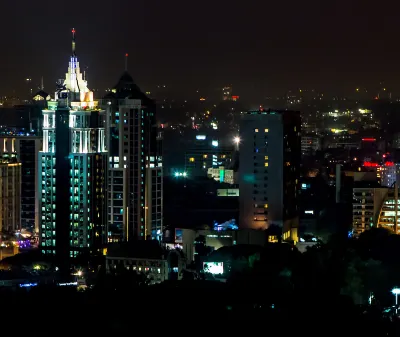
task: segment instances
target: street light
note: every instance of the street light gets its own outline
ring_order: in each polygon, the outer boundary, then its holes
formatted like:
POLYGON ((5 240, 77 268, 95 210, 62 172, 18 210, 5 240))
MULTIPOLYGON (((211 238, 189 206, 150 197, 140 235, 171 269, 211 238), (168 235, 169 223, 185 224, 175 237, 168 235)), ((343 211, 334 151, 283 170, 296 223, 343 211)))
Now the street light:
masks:
POLYGON ((400 293, 400 288, 393 288, 391 292, 392 292, 393 295, 395 295, 396 313, 397 315, 398 311, 398 296, 400 293))
POLYGON ((234 142, 236 146, 236 150, 239 150, 239 145, 241 141, 241 140, 239 136, 235 136, 233 140, 233 142, 234 142))

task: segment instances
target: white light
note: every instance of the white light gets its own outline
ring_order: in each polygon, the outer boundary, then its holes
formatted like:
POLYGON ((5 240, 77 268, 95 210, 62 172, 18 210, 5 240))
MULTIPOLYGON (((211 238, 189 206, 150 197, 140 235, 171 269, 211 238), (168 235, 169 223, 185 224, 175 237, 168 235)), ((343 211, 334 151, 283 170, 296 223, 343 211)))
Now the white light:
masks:
POLYGON ((179 177, 179 172, 175 172, 175 177, 179 177))
POLYGON ((218 147, 219 143, 218 140, 213 140, 212 142, 212 146, 217 147, 218 147))
POLYGON ((203 266, 204 271, 215 275, 222 274, 224 273, 223 266, 223 262, 205 262, 204 261, 203 266))
POLYGON ((396 295, 400 294, 400 288, 393 288, 392 290, 392 294, 396 295))
POLYGON ((199 140, 205 140, 206 138, 206 136, 204 135, 196 135, 196 139, 199 140))
POLYGON ((187 175, 186 171, 185 173, 184 171, 183 176, 186 177, 187 175))
POLYGON ((235 136, 233 140, 235 144, 239 144, 241 140, 240 137, 236 136, 236 138, 235 136))

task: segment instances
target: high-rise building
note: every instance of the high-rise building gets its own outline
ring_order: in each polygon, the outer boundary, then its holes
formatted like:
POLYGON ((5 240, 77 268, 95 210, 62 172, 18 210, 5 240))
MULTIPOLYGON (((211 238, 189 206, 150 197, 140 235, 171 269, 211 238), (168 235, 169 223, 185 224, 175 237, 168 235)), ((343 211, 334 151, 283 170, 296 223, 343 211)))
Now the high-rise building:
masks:
POLYGON ((114 88, 103 100, 103 107, 107 110, 108 135, 109 156, 108 205, 109 242, 127 241, 137 239, 161 239, 163 220, 163 191, 162 142, 162 136, 157 128, 155 114, 155 103, 144 94, 134 82, 129 73, 125 71, 114 88))
POLYGON ((38 154, 42 147, 42 138, 37 136, 11 136, 0 138, 0 151, 1 155, 16 156, 22 166, 21 179, 21 191, 24 192, 20 194, 21 200, 21 228, 38 233, 39 231, 39 217, 38 176, 38 154))
POLYGON ((21 163, 19 162, 14 154, 7 154, 3 153, 0 158, 0 231, 7 231, 14 232, 21 229, 21 163))
POLYGON ((239 228, 268 229, 272 224, 283 229, 283 239, 297 240, 298 208, 299 184, 301 156, 301 138, 300 133, 301 121, 299 112, 262 110, 256 111, 251 111, 242 115, 240 128, 239 173, 239 182, 240 194, 239 198, 240 208, 240 215, 239 228))
POLYGON ((54 99, 47 101, 48 108, 43 111, 43 148, 39 155, 39 187, 40 241, 41 253, 48 255, 55 255, 61 268, 68 269, 70 258, 78 256, 81 251, 99 251, 106 242, 106 195, 107 151, 105 139, 105 113, 98 106, 98 102, 93 100, 93 92, 89 90, 86 80, 80 70, 79 64, 75 51, 75 30, 73 30, 72 49, 68 70, 65 80, 58 82, 58 88, 54 99))

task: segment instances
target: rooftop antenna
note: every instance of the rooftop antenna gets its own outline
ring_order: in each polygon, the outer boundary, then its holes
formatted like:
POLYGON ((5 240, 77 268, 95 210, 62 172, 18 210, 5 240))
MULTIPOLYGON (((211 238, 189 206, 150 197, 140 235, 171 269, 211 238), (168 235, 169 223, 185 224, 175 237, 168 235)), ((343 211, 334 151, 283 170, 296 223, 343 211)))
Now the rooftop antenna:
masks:
POLYGON ((128 71, 128 53, 126 53, 125 56, 125 71, 128 71))
POLYGON ((41 78, 41 90, 44 90, 44 86, 43 75, 41 78))
POLYGON ((72 56, 76 56, 75 49, 75 34, 76 32, 74 28, 72 30, 72 56))

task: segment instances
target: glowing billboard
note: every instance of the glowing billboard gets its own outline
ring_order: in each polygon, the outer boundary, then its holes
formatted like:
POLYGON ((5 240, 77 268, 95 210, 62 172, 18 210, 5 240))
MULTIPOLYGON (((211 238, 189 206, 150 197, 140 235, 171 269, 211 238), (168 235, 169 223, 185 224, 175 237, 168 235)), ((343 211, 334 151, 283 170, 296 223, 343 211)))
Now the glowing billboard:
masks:
POLYGON ((220 275, 224 273, 223 266, 223 262, 204 262, 203 264, 203 268, 204 272, 213 274, 214 275, 220 275))

